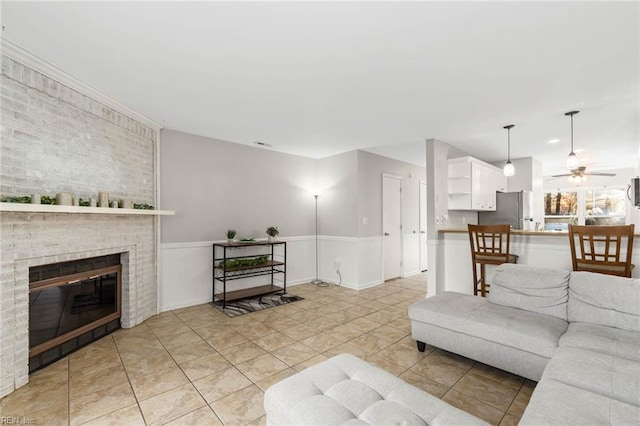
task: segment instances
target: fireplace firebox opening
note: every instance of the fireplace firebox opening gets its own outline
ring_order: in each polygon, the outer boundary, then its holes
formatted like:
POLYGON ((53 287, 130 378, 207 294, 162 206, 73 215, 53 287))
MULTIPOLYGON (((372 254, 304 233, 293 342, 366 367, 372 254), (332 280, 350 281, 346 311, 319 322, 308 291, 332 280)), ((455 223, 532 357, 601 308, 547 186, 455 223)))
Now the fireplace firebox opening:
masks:
POLYGON ((119 254, 77 260, 31 267, 29 273, 29 371, 31 373, 56 361, 120 328, 121 308, 122 267, 119 254))

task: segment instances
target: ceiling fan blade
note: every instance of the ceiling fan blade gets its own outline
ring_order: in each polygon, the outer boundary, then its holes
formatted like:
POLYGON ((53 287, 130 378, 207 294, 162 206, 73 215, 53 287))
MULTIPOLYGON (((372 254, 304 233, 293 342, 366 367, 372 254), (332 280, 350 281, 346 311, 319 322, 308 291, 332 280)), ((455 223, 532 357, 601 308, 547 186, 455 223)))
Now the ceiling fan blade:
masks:
POLYGON ((617 175, 614 173, 593 172, 592 172, 585 172, 584 175, 595 176, 604 176, 613 177, 617 175))
POLYGON ((568 173, 566 174, 552 175, 551 178, 565 177, 572 176, 573 176, 573 173, 568 173))

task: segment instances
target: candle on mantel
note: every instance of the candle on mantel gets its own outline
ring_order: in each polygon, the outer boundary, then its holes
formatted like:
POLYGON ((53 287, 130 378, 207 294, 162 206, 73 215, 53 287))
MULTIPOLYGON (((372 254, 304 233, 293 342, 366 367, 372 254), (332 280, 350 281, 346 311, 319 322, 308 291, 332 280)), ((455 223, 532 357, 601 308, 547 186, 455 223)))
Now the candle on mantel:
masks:
POLYGON ((101 207, 109 207, 109 193, 107 192, 99 192, 98 195, 98 206, 101 207))
POLYGON ((67 193, 57 193, 56 196, 56 204, 59 205, 69 206, 72 205, 72 198, 71 194, 67 193))

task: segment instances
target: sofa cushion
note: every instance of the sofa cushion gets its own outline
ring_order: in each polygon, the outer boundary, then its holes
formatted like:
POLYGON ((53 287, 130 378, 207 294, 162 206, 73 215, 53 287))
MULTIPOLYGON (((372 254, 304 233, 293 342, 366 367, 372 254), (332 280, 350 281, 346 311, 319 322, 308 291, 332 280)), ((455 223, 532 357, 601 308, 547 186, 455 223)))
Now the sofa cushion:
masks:
POLYGON ((640 361, 640 333, 600 325, 585 323, 570 323, 567 331, 560 339, 559 346, 578 348, 611 355, 636 361, 640 361))
POLYGON ((550 379, 609 398, 624 402, 640 408, 640 363, 635 361, 606 354, 572 347, 558 347, 543 374, 543 380, 550 379))
POLYGON ((488 297, 490 303, 522 309, 543 314, 551 315, 567 321, 567 309, 568 291, 570 271, 540 268, 523 265, 504 264, 497 267, 493 279, 488 297))
POLYGON ((588 272, 572 272, 569 287, 568 318, 570 322, 590 323, 613 327, 631 331, 640 332, 640 279, 626 278, 588 272))
POLYGON ((561 425, 630 425, 637 426, 640 422, 640 408, 630 404, 619 401, 551 379, 543 378, 538 384, 519 423, 520 426, 561 425))
POLYGON ((514 348, 540 355, 549 358, 557 346, 560 336, 567 330, 567 322, 559 318, 515 308, 488 303, 485 298, 453 292, 444 292, 409 306, 409 316, 411 320, 426 323, 514 348))
POLYGON ((331 425, 346 424, 350 425, 391 424, 424 425, 450 425, 457 424, 486 425, 486 423, 405 382, 397 377, 350 354, 342 354, 315 365, 268 388, 264 396, 264 403, 268 424, 331 425))

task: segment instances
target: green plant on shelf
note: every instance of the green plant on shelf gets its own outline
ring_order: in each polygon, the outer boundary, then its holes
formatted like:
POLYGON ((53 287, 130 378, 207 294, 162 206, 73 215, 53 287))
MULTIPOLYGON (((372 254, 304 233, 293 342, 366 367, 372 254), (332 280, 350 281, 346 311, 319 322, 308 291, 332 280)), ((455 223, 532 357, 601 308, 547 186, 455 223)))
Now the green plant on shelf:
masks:
POLYGON ((232 240, 236 235, 236 230, 230 229, 226 231, 226 235, 227 239, 232 240))
POLYGON ((150 210, 154 210, 154 208, 152 205, 141 203, 134 203, 133 206, 134 209, 150 210))
POLYGON ((266 229, 266 234, 271 237, 274 238, 279 234, 279 231, 277 227, 271 226, 266 229))
POLYGON ((29 196, 5 196, 0 199, 0 202, 15 203, 25 203, 27 204, 31 202, 31 197, 29 196))
POLYGON ((55 197, 52 197, 44 195, 42 196, 41 197, 41 204, 47 204, 52 205, 56 204, 56 202, 55 197))
POLYGON ((269 255, 262 255, 264 256, 250 257, 252 258, 230 259, 218 263, 217 268, 224 269, 229 269, 245 267, 258 267, 266 265, 269 260, 269 255))

